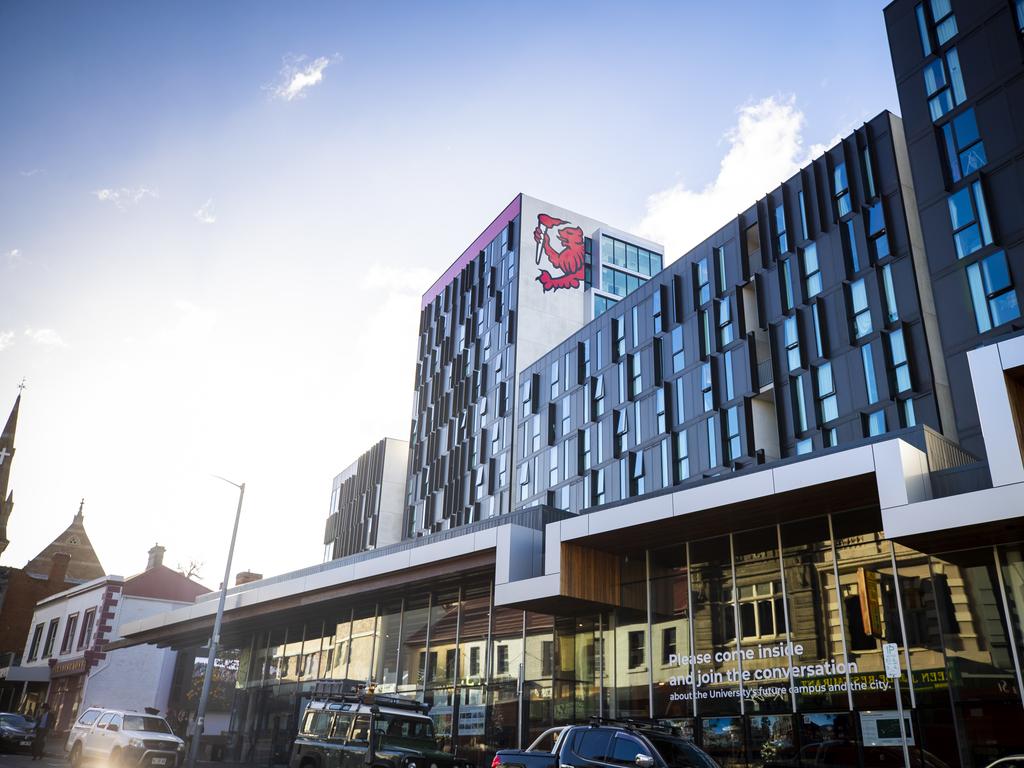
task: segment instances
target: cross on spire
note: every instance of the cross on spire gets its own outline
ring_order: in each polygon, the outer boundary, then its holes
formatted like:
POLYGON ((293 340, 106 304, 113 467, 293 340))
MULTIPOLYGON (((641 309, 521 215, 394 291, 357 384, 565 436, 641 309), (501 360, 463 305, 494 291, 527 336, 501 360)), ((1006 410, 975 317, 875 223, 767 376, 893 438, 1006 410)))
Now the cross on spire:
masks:
POLYGON ((18 386, 19 391, 19 395, 20 394, 27 388, 26 381, 25 377, 24 376, 18 386))
POLYGON ((76 521, 81 522, 83 518, 84 497, 80 500, 80 505, 76 517, 76 521))

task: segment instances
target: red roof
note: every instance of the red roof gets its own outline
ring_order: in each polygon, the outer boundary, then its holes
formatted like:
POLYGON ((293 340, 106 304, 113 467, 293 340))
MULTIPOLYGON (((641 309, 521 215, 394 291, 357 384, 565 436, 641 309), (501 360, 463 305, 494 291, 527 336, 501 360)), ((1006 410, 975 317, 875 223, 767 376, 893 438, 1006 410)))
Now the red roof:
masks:
POLYGON ((211 591, 202 585, 188 578, 183 574, 163 565, 159 565, 127 579, 124 584, 123 595, 186 602, 194 602, 197 597, 211 591))

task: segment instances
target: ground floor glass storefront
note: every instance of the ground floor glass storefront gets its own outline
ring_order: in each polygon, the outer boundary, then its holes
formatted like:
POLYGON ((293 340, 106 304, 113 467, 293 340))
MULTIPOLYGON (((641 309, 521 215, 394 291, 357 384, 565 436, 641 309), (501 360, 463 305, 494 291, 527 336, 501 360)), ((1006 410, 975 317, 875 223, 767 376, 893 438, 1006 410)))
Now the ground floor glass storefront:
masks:
POLYGON ((904 670, 901 686, 914 766, 983 766, 998 757, 1024 752, 1024 710, 1021 698, 1020 659, 1024 644, 1024 546, 1012 544, 927 555, 882 538, 877 510, 858 510, 619 555, 619 601, 603 611, 557 616, 495 606, 489 574, 469 575, 456 585, 358 601, 334 614, 254 633, 242 644, 232 723, 238 757, 269 765, 286 759, 300 710, 315 680, 327 678, 377 682, 378 690, 413 696, 431 703, 437 729, 459 753, 486 767, 495 749, 524 745, 550 725, 584 721, 593 715, 654 718, 671 722, 727 766, 861 766, 902 765, 895 691, 883 671, 882 644, 898 643, 904 670))

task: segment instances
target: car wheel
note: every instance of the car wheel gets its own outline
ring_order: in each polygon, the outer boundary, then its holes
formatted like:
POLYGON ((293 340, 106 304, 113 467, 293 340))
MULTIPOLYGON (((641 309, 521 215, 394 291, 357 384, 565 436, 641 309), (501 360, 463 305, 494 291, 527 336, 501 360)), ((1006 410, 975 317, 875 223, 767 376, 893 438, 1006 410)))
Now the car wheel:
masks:
POLYGON ((73 747, 70 754, 69 759, 72 768, 80 768, 82 761, 82 748, 80 742, 76 742, 73 747))

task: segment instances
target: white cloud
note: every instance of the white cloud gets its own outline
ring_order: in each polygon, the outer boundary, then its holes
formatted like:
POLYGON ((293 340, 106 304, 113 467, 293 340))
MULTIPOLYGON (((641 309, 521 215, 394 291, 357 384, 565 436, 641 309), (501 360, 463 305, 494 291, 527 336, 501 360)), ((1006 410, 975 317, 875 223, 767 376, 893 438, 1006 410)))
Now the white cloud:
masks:
POLYGON ((196 219, 202 223, 207 224, 214 224, 216 221, 216 216, 213 210, 213 198, 209 199, 197 210, 193 214, 196 219))
POLYGON ((32 177, 41 174, 45 173, 45 169, 33 168, 32 169, 20 171, 19 174, 23 177, 32 177))
POLYGON ((802 134, 804 115, 796 106, 794 97, 784 98, 771 97, 739 108, 737 124, 723 136, 729 147, 721 162, 717 177, 701 190, 690 189, 682 182, 648 197, 646 214, 637 228, 639 233, 665 245, 667 260, 674 260, 707 237, 753 203, 791 176, 816 153, 820 154, 827 146, 815 145, 805 152, 802 134))
POLYGON ((266 86, 275 98, 290 101, 303 97, 307 89, 321 82, 324 77, 324 71, 331 62, 331 58, 321 56, 312 61, 307 63, 308 56, 285 56, 276 82, 266 86))
POLYGON ((158 198, 159 194, 157 190, 144 186, 134 188, 123 187, 119 188, 105 188, 94 190, 92 194, 101 202, 109 202, 119 209, 123 210, 129 206, 137 204, 146 198, 158 198))
POLYGON ((8 268, 13 269, 17 267, 20 264, 26 263, 28 261, 20 249, 16 248, 6 251, 5 258, 8 268))
POLYGON ((12 331, 0 331, 0 352, 13 345, 15 337, 15 333, 12 331))
POLYGON ((29 338, 31 342, 44 346, 49 346, 63 347, 68 346, 55 330, 51 329, 38 329, 26 328, 24 332, 25 336, 29 338))

